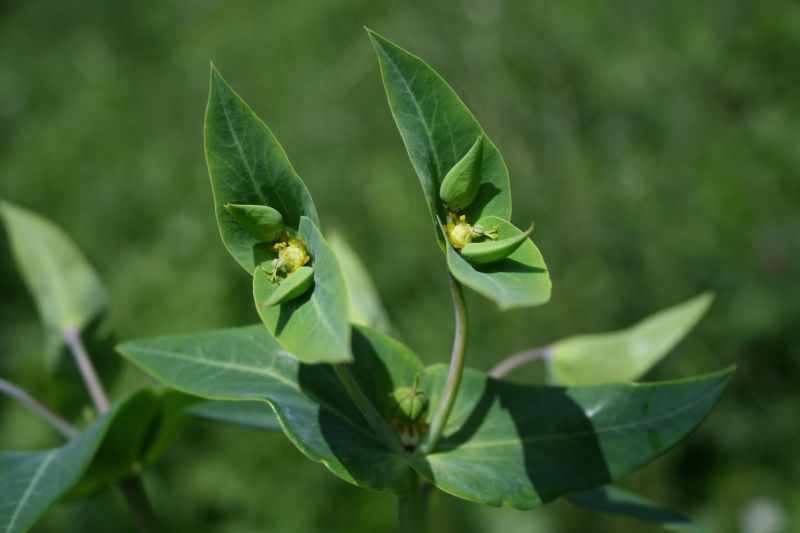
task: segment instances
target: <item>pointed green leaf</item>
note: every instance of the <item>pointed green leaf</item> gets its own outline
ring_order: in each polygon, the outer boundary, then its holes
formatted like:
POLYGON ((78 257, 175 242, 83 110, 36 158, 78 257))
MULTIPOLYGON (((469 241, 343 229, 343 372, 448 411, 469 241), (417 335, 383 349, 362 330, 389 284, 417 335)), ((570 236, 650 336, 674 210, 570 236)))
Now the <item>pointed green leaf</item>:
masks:
POLYGON ((224 207, 251 235, 263 242, 270 243, 275 241, 285 228, 282 215, 276 210, 268 206, 231 204, 227 203, 224 207))
POLYGON ((280 212, 286 225, 291 228, 298 228, 301 216, 306 216, 319 226, 316 210, 310 195, 290 163, 286 154, 269 129, 253 111, 231 88, 212 65, 209 97, 206 113, 204 134, 206 159, 212 186, 218 223, 223 242, 236 261, 250 274, 261 261, 260 239, 255 237, 236 220, 225 208, 225 204, 266 205, 280 212))
POLYGON ((478 193, 481 183, 483 151, 483 135, 481 134, 465 155, 449 170, 444 178, 440 187, 440 198, 448 209, 452 211, 460 212, 472 204, 478 193))
POLYGON ((565 385, 592 385, 604 383, 631 381, 640 377, 667 354, 694 326, 706 312, 713 299, 711 293, 704 293, 687 301, 656 313, 627 329, 611 333, 575 336, 556 342, 552 347, 552 355, 547 366, 553 381, 565 385))
MULTIPOLYGON (((388 451, 375 435, 347 394, 330 365, 304 365, 284 351, 261 325, 173 337, 125 342, 119 348, 124 356, 169 386, 193 395, 215 400, 265 401, 273 407, 288 438, 310 459, 322 463, 332 472, 346 481, 366 488, 403 493, 410 487, 411 473, 404 456, 388 451)), ((352 350, 355 357, 352 373, 381 413, 388 418, 393 408, 389 392, 401 386, 412 384, 415 375, 423 371, 422 365, 415 355, 399 343, 374 330, 355 327, 352 339, 352 350)))
POLYGON ((474 144, 480 134, 484 137, 481 167, 481 183, 475 199, 464 211, 469 220, 476 220, 484 216, 497 216, 507 220, 511 219, 511 201, 508 171, 497 149, 485 135, 477 121, 448 84, 424 61, 369 30, 369 35, 378 57, 381 72, 391 111, 407 149, 411 161, 420 180, 439 239, 443 240, 438 228, 441 220, 446 220, 446 211, 439 197, 441 184, 447 174, 474 144))
POLYGON ((705 529, 684 517, 663 508, 656 503, 631 492, 612 486, 605 486, 591 491, 574 494, 567 496, 568 500, 577 505, 602 512, 620 515, 659 525, 666 530, 684 533, 705 533, 705 529))
MULTIPOLYGON (((541 254, 533 242, 529 238, 513 253, 504 259, 487 265, 473 265, 463 257, 448 243, 447 248, 447 261, 451 272, 460 282, 486 297, 496 302, 501 309, 540 305, 550 300, 551 283, 547 269, 541 254)), ((489 228, 500 226, 500 235, 518 235, 523 233, 510 223, 497 217, 486 217, 479 220, 480 225, 489 228)))
POLYGON ((533 224, 524 233, 520 233, 514 236, 495 240, 489 240, 482 242, 472 242, 466 245, 461 251, 461 255, 474 265, 484 265, 494 263, 509 256, 513 253, 526 241, 533 231, 533 224))
POLYGON ((313 284, 314 278, 314 269, 304 265, 277 284, 273 283, 274 289, 266 300, 259 304, 264 308, 268 308, 288 302, 303 295, 310 289, 313 284))
POLYGON ((352 324, 371 327, 384 332, 390 331, 392 327, 377 290, 366 266, 360 259, 355 251, 341 235, 335 233, 330 235, 328 242, 338 259, 347 284, 350 318, 352 324))
POLYGON ((280 424, 271 407, 266 402, 228 401, 204 401, 192 405, 187 408, 186 413, 192 416, 223 423, 250 427, 265 430, 281 430, 280 424))
POLYGON ((299 235, 305 242, 312 260, 314 279, 314 286, 302 296, 277 306, 269 307, 263 306, 280 286, 271 282, 267 273, 261 268, 257 268, 254 275, 254 297, 258 312, 264 323, 280 344, 301 361, 310 363, 350 361, 350 326, 348 320, 347 288, 337 259, 312 221, 301 216, 299 235))
POLYGON ((8 533, 28 530, 34 522, 61 498, 75 487, 82 478, 86 488, 97 488, 96 483, 115 481, 131 473, 131 465, 124 463, 135 459, 130 450, 136 450, 143 441, 142 429, 150 427, 152 420, 149 416, 142 418, 144 412, 151 413, 150 409, 157 398, 151 391, 141 391, 117 405, 74 439, 61 447, 44 451, 30 452, 0 452, 0 531, 8 533), (123 436, 131 434, 133 439, 125 444, 123 436), (115 452, 123 454, 116 457, 115 452))
MULTIPOLYGON (((443 438, 433 454, 413 457, 414 468, 441 489, 453 495, 479 503, 528 509, 569 493, 603 485, 645 465, 681 441, 702 421, 718 400, 732 374, 730 370, 684 380, 646 384, 620 384, 570 389, 521 385, 489 378, 481 372, 466 370, 459 394, 443 438)), ((440 391, 448 370, 441 364, 425 372, 420 387, 429 393, 431 404, 436 405, 440 391)))
POLYGON ((48 353, 51 365, 61 345, 63 333, 70 329, 84 330, 105 311, 107 304, 105 289, 98 275, 72 240, 53 222, 27 209, 2 201, 0 205, 0 214, 5 223, 13 255, 22 276, 35 301, 47 334, 48 353))

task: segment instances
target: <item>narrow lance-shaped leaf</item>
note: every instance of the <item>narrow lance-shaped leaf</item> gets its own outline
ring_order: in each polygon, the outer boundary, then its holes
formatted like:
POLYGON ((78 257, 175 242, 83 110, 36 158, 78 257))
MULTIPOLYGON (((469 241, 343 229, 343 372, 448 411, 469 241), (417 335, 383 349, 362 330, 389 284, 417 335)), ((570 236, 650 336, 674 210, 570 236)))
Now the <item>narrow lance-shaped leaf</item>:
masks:
POLYGON ((334 233, 329 236, 328 243, 338 259, 347 284, 350 318, 351 323, 358 325, 367 326, 386 332, 390 331, 392 327, 377 290, 366 266, 359 257, 356 252, 340 234, 334 233))
POLYGON ((684 533, 705 533, 705 529, 684 517, 663 508, 656 503, 631 492, 615 487, 608 486, 590 491, 569 495, 567 499, 577 505, 597 511, 624 516, 659 525, 666 530, 684 533))
MULTIPOLYGON (((451 272, 460 282, 486 297, 496 301, 501 309, 508 309, 518 307, 540 305, 549 301, 552 286, 547 268, 540 252, 531 239, 525 239, 516 251, 500 261, 484 265, 473 265, 448 243, 447 248, 447 261, 451 272)), ((485 217, 478 222, 487 229, 498 225, 501 236, 513 236, 523 234, 520 230, 504 220, 494 217, 485 217)))
POLYGON ((208 104, 206 112, 204 133, 206 158, 213 191, 217 219, 223 242, 236 261, 251 275, 262 259, 260 246, 264 240, 253 235, 225 208, 226 204, 269 206, 280 213, 286 226, 297 229, 302 216, 308 217, 319 227, 319 221, 310 194, 290 163, 286 154, 269 129, 253 111, 229 86, 212 65, 208 104))
POLYGON ((13 255, 20 272, 34 299, 46 329, 49 360, 51 365, 55 362, 53 358, 61 345, 64 332, 71 329, 83 330, 105 311, 107 302, 105 290, 98 275, 72 240, 54 223, 31 211, 4 201, 0 201, 0 211, 8 233, 13 255))
MULTIPOLYGON (((266 306, 274 294, 280 290, 280 285, 272 282, 269 274, 261 268, 256 269, 253 280, 254 301, 261 319, 278 342, 295 357, 306 363, 343 362, 352 360, 350 349, 350 326, 348 320, 348 297, 345 282, 338 262, 316 226, 307 218, 301 217, 299 236, 305 241, 313 268, 313 286, 303 294, 280 305, 266 306)), ((291 279, 296 273, 283 280, 281 285, 291 279)))
POLYGON ((602 383, 632 381, 641 376, 660 360, 689 332, 705 313, 713 299, 711 293, 704 293, 687 301, 656 313, 627 329, 610 333, 574 336, 554 343, 548 365, 549 374, 554 382, 566 385, 593 385, 602 383))
POLYGON ((508 171, 502 158, 471 113, 449 85, 428 65, 421 59, 370 30, 369 36, 377 53, 384 85, 392 113, 422 186, 436 230, 437 239, 443 240, 438 227, 447 214, 439 196, 440 187, 446 175, 469 151, 480 135, 482 141, 481 182, 474 200, 463 211, 470 221, 492 215, 510 221, 511 213, 511 201, 508 171))

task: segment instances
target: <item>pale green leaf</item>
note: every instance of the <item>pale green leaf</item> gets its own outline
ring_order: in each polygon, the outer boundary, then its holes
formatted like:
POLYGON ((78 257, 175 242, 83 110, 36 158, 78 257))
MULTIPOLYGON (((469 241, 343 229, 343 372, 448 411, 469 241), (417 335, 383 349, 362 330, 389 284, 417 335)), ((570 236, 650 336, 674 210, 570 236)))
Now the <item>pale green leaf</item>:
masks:
POLYGON ((390 331, 392 327, 366 265, 362 261, 344 237, 337 233, 332 233, 328 239, 328 243, 338 259, 347 284, 350 318, 351 323, 370 327, 386 332, 390 331))
POLYGON ((62 344, 63 333, 69 329, 84 330, 105 311, 107 304, 106 292, 98 275, 72 240, 53 222, 31 211, 4 201, 0 201, 0 213, 5 223, 14 259, 24 280, 34 299, 47 334, 48 354, 51 360, 62 344))
POLYGON ((632 381, 640 377, 660 360, 689 332, 705 313, 713 299, 712 294, 704 293, 687 301, 656 313, 627 329, 610 333, 575 336, 554 343, 548 369, 553 381, 565 385, 592 385, 604 383, 632 381))

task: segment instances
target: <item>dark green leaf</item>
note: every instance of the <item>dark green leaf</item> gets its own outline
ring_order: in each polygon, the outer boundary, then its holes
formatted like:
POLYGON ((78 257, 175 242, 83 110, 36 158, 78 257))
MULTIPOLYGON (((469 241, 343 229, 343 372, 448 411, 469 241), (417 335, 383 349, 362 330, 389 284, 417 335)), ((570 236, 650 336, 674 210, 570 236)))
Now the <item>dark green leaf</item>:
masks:
POLYGON ((705 533, 705 529, 682 516, 662 508, 658 504, 631 492, 615 487, 608 486, 586 492, 573 494, 566 498, 574 504, 598 511, 625 516, 660 525, 663 529, 685 533, 705 533))
MULTIPOLYGON (((352 402, 330 365, 304 365, 284 351, 261 325, 175 337, 135 341, 122 344, 119 349, 129 359, 168 385, 184 392, 214 400, 233 400, 264 401, 272 405, 288 438, 308 457, 323 464, 332 472, 348 482, 372 489, 404 493, 409 487, 411 474, 404 456, 388 451, 352 402)), ((354 355, 353 374, 384 416, 389 417, 394 406, 389 395, 396 387, 413 385, 414 374, 422 372, 422 364, 407 348, 374 330, 354 328, 351 348, 354 355)))
POLYGON ((261 261, 263 243, 240 224, 225 208, 225 204, 266 205, 280 212, 286 225, 291 228, 298 229, 301 216, 309 217, 318 227, 319 222, 313 202, 305 186, 291 165, 286 154, 269 129, 252 110, 231 88, 212 65, 209 97, 205 120, 205 153, 213 190, 217 220, 224 244, 234 258, 250 275, 261 261))
POLYGON ((706 312, 713 299, 712 294, 704 293, 690 300, 658 312, 627 329, 615 332, 571 337, 554 343, 548 365, 549 374, 554 382, 569 386, 580 385, 593 385, 605 383, 631 381, 640 377, 667 354, 694 326, 706 312))
POLYGON ((484 216, 494 215, 507 220, 511 219, 511 199, 508 172, 500 154, 485 134, 476 120, 449 85, 424 61, 373 32, 368 32, 377 53, 384 85, 391 110, 421 183, 436 229, 437 238, 443 240, 438 227, 448 214, 438 196, 442 181, 453 166, 466 155, 480 134, 484 135, 481 183, 476 198, 464 211, 470 223, 484 216))
MULTIPOLYGON (((451 272, 460 282, 486 297, 496 302, 502 310, 518 307, 541 305, 550 300, 551 284, 548 271, 541 254, 536 246, 531 240, 527 240, 511 255, 497 262, 486 265, 473 265, 463 257, 448 243, 447 248, 447 260, 451 272)), ((488 228, 500 226, 500 235, 505 236, 520 234, 520 230, 508 222, 496 217, 486 217, 481 220, 481 225, 488 228)))
POLYGON ((142 391, 116 406, 73 440, 61 447, 45 451, 29 452, 0 452, 0 530, 8 533, 27 530, 42 515, 77 484, 85 474, 88 488, 96 488, 101 478, 106 482, 114 481, 131 472, 131 465, 125 463, 136 458, 129 451, 137 448, 141 440, 141 429, 150 425, 151 406, 158 400, 152 392, 142 391), (125 446, 121 440, 130 432, 134 441, 125 446), (116 457, 113 452, 120 452, 122 456, 116 457), (97 469, 93 463, 97 457, 98 462, 97 469), (144 413, 145 419, 138 418, 144 413))
POLYGON ((189 406, 186 410, 187 414, 197 417, 224 423, 244 426, 267 430, 280 430, 280 424, 272 409, 267 403, 260 401, 255 402, 239 401, 204 401, 189 406))
POLYGON ((47 219, 26 209, 3 201, 0 205, 0 213, 5 223, 15 261, 35 301, 47 333, 48 353, 51 357, 50 363, 54 363, 53 357, 62 343, 63 332, 70 329, 83 330, 105 311, 107 303, 105 290, 98 275, 72 240, 57 226, 47 219))
MULTIPOLYGON (((718 400, 731 376, 730 370, 684 380, 646 384, 620 384, 581 388, 539 387, 494 380, 480 372, 467 370, 464 374, 460 392, 443 438, 434 453, 425 457, 414 456, 414 467, 425 477, 450 494, 479 503, 528 509, 568 493, 604 485, 648 463, 681 441, 702 421, 718 400)), ((429 369, 423 377, 421 388, 429 392, 431 404, 435 405, 446 376, 446 368, 441 365, 429 369)))
POLYGON ((270 281, 269 276, 262 268, 256 269, 254 276, 254 298, 259 315, 278 342, 301 361, 308 363, 351 361, 352 357, 350 351, 350 326, 348 320, 348 298, 346 285, 338 262, 317 228, 308 218, 300 217, 299 236, 305 240, 314 270, 314 283, 312 288, 301 296, 277 306, 269 307, 263 306, 279 286, 270 281))

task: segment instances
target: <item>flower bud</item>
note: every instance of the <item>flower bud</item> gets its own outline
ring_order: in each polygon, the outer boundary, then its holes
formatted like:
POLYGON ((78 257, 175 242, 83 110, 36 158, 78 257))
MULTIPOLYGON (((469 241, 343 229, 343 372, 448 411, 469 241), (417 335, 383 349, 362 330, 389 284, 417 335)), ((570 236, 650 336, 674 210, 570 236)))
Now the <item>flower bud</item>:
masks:
POLYGON ((287 274, 291 274, 309 262, 310 258, 307 252, 305 244, 302 239, 296 238, 292 238, 286 241, 275 244, 273 248, 278 254, 278 259, 282 261, 282 268, 287 274))
POLYGON ((476 198, 481 182, 481 171, 483 155, 483 135, 481 134, 469 150, 447 173, 440 186, 439 196, 446 206, 453 211, 461 211, 471 204, 476 198))
POLYGON ((400 387, 394 391, 393 396, 395 403, 395 418, 400 422, 413 424, 419 421, 425 415, 428 405, 427 397, 420 391, 416 387, 400 387))
POLYGON ((268 206, 235 204, 227 203, 224 207, 237 221, 246 230, 256 238, 264 242, 274 242, 284 229, 284 225, 283 218, 280 212, 268 206))
POLYGON ((445 227, 445 230, 449 240, 453 247, 457 249, 461 249, 468 244, 472 242, 473 236, 473 227, 467 223, 465 215, 462 215, 456 219, 455 215, 451 212, 450 219, 445 227))

